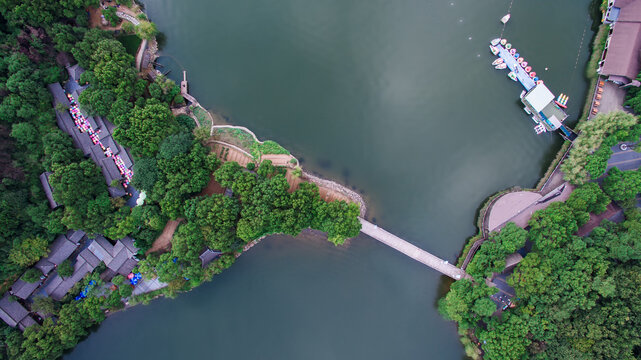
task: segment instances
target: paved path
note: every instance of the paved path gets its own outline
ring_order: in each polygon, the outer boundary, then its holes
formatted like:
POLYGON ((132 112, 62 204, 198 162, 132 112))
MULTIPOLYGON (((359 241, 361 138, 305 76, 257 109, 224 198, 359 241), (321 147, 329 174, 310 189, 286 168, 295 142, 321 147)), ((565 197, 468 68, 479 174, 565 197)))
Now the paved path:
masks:
MULTIPOLYGON (((608 161, 607 170, 615 166, 623 171, 631 170, 635 170, 641 167, 641 154, 629 148, 629 147, 625 150, 621 150, 620 143, 612 147, 613 154, 608 161)), ((631 143, 625 143, 629 146, 631 143)))
POLYGON ((359 217, 362 227, 361 232, 373 238, 418 261, 456 280, 463 278, 470 278, 470 276, 464 271, 446 261, 439 258, 398 237, 359 217))

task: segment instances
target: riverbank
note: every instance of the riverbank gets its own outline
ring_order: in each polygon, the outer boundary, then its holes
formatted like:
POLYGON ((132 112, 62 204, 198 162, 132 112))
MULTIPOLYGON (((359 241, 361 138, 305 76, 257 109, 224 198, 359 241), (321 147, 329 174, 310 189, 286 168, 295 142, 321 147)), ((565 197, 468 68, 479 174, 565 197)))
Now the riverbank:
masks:
MULTIPOLYGON (((574 143, 565 140, 548 166, 545 172, 538 182, 535 188, 523 190, 517 186, 500 191, 488 197, 478 211, 476 219, 476 224, 478 231, 477 235, 470 237, 466 242, 457 259, 457 265, 464 270, 473 258, 477 251, 487 239, 492 230, 489 225, 489 215, 495 203, 509 193, 520 191, 531 192, 536 194, 543 198, 559 196, 550 193, 561 188, 562 198, 567 198, 573 189, 564 189, 563 184, 567 184, 560 166, 568 155, 574 143)), ((576 124, 575 129, 582 123, 589 120, 599 75, 597 72, 598 64, 604 50, 608 29, 606 25, 601 24, 594 36, 592 43, 592 49, 590 59, 586 66, 585 74, 590 83, 581 114, 576 124)), ((475 359, 483 358, 479 340, 475 336, 473 331, 459 332, 460 339, 468 356, 475 359)))

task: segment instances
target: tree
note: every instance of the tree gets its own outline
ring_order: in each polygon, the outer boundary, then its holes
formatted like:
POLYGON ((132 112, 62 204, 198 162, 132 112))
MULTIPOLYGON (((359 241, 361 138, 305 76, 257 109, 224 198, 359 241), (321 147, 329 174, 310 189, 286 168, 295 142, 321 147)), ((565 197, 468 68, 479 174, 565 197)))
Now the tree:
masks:
POLYGON ((155 36, 158 32, 158 31, 155 24, 151 22, 147 21, 141 21, 139 25, 135 27, 136 33, 141 39, 146 39, 148 40, 155 36))
POLYGON ((15 245, 14 246, 9 253, 9 259, 16 264, 23 267, 31 266, 48 253, 48 241, 41 237, 32 237, 24 240, 15 245))
POLYGON ((166 138, 160 145, 158 156, 161 159, 170 160, 178 155, 187 153, 191 150, 193 142, 193 134, 185 132, 180 133, 171 135, 166 138))
POLYGON ((576 211, 580 211, 599 214, 605 211, 607 206, 610 202, 610 198, 601 190, 597 183, 588 183, 574 189, 566 203, 571 208, 576 211))
POLYGON ((64 278, 67 278, 73 275, 74 269, 73 265, 69 259, 65 259, 57 268, 58 274, 64 278))
POLYGON ((123 145, 131 148, 133 154, 140 157, 152 157, 158 152, 160 144, 167 136, 175 132, 177 128, 177 124, 175 119, 167 105, 150 103, 143 108, 135 107, 128 118, 126 122, 119 127, 114 132, 114 138, 123 145))
POLYGON ((328 233, 328 240, 336 245, 343 244, 346 239, 356 237, 359 233, 361 228, 361 224, 358 219, 359 212, 359 208, 356 204, 343 201, 334 201, 327 203, 323 203, 319 206, 317 219, 315 221, 318 225, 317 229, 328 233))
POLYGON ((159 171, 157 163, 154 158, 141 158, 135 162, 133 171, 134 175, 132 182, 135 187, 144 190, 149 191, 153 189, 159 176, 159 171))
POLYGON ((34 311, 44 314, 56 314, 58 309, 56 302, 52 298, 43 296, 35 296, 32 303, 31 308, 34 311))
MULTIPOLYGON (((187 200, 184 212, 186 218, 191 222, 197 224, 205 240, 205 243, 209 248, 224 251, 231 251, 236 242, 235 227, 239 217, 240 207, 236 200, 220 194, 214 194, 214 195, 187 200)), ((203 250, 201 246, 197 251, 203 250)))
POLYGON ((626 207, 631 207, 638 193, 641 192, 641 173, 637 171, 626 171, 624 172, 613 166, 608 172, 608 176, 603 180, 603 188, 606 194, 613 200, 620 203, 626 207))
POLYGON ((34 283, 39 281, 42 275, 41 271, 35 268, 30 268, 23 274, 22 278, 25 282, 30 283, 34 283))

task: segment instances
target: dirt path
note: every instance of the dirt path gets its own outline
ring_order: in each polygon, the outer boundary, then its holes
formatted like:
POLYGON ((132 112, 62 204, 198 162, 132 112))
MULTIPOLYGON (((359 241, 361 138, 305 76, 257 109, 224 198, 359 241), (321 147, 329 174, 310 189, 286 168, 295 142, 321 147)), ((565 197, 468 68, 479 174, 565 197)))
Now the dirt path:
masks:
POLYGON ((292 159, 296 160, 293 156, 286 154, 266 154, 261 157, 261 160, 271 160, 273 165, 276 166, 290 166, 292 165, 291 161, 292 159))
POLYGON ((152 252, 163 251, 168 251, 171 247, 171 240, 175 231, 180 223, 184 219, 179 219, 177 220, 172 220, 168 221, 163 231, 160 236, 156 239, 149 250, 145 253, 146 255, 152 252))

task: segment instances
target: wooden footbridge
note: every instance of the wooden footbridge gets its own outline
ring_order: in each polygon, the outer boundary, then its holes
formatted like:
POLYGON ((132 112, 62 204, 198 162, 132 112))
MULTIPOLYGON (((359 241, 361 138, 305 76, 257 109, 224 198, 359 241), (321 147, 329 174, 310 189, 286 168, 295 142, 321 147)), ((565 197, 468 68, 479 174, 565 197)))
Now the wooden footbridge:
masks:
POLYGON ((440 258, 435 256, 400 238, 369 222, 363 218, 359 218, 362 225, 361 232, 369 236, 422 263, 445 275, 457 280, 464 278, 471 278, 465 271, 440 258))

